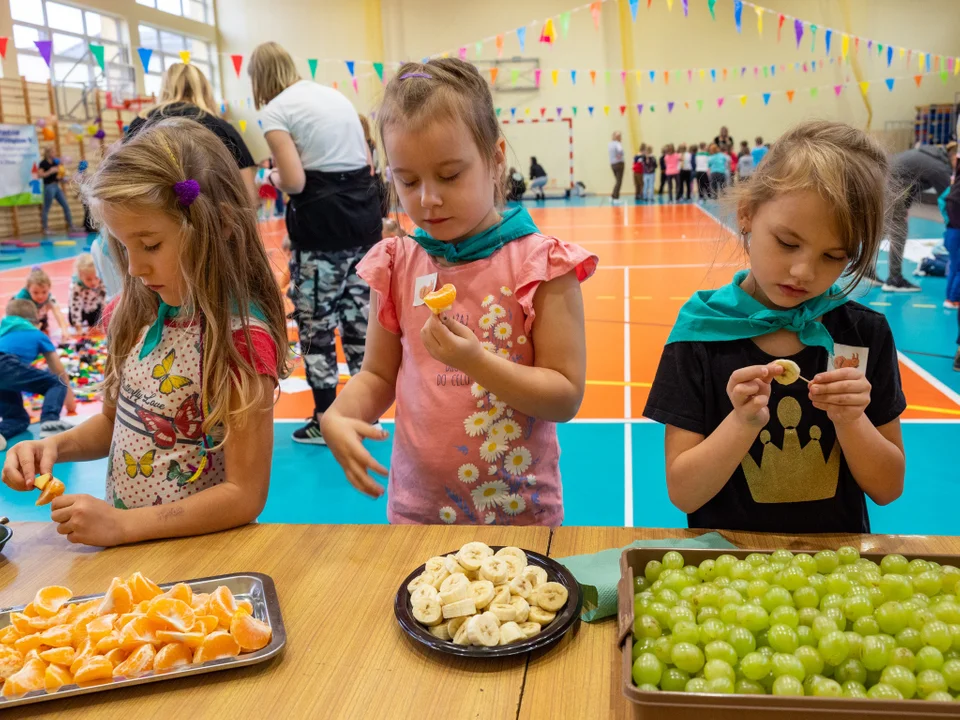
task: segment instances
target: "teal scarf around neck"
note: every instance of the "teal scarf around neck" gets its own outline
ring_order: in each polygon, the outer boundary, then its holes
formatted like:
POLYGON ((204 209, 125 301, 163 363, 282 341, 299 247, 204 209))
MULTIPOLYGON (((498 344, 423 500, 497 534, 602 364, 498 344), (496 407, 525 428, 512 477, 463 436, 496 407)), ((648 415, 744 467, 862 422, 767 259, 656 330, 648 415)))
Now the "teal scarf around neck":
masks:
POLYGON ((414 240, 431 256, 442 258, 451 263, 464 263, 486 258, 511 241, 540 231, 524 207, 514 207, 502 213, 500 221, 486 230, 454 244, 437 240, 433 238, 421 228, 417 228, 413 236, 414 240))
MULTIPOLYGON (((157 317, 146 333, 139 355, 140 360, 144 359, 161 343, 164 326, 167 319, 174 319, 179 315, 180 306, 171 306, 160 300, 157 317)), ((248 310, 248 315, 265 322, 266 318, 260 309, 252 303, 248 310)), ((233 307, 234 313, 237 307, 233 307)))
POLYGON ((33 331, 39 330, 36 325, 28 320, 17 316, 13 316, 7 315, 0 323, 0 338, 12 332, 33 331))
POLYGON ((806 301, 794 308, 778 310, 767 308, 740 287, 749 272, 745 270, 737 273, 732 282, 718 289, 698 292, 683 305, 675 325, 668 338, 667 344, 679 342, 715 342, 753 338, 783 329, 796 333, 804 345, 822 347, 832 353, 834 349, 834 342, 827 328, 817 319, 846 303, 848 299, 839 285, 833 285, 826 293, 806 301))

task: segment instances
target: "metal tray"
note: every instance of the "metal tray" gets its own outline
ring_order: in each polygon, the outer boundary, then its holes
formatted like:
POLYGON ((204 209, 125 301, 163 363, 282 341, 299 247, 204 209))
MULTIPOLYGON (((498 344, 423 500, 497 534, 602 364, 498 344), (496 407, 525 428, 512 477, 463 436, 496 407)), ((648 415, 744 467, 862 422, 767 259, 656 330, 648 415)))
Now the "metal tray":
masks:
MULTIPOLYGON (((254 572, 249 572, 170 582, 158 584, 162 589, 167 590, 179 582, 189 585, 195 593, 209 593, 221 585, 227 586, 238 600, 248 600, 252 604, 254 617, 270 625, 272 629, 272 640, 267 646, 257 651, 243 654, 235 658, 227 658, 196 665, 181 666, 162 673, 150 672, 135 678, 125 678, 80 687, 76 684, 66 685, 53 692, 39 690, 14 698, 0 697, 0 711, 13 707, 143 684, 247 666, 263 662, 279 654, 286 644, 286 635, 274 582, 270 576, 254 572)), ((22 610, 24 606, 0 609, 0 628, 9 625, 11 614, 22 610)), ((96 594, 73 598, 69 602, 81 602, 104 595, 96 594)))
MULTIPOLYGON (((564 566, 541 554, 525 549, 529 564, 541 567, 547 572, 548 580, 564 585, 568 591, 568 600, 565 606, 542 632, 532 638, 507 645, 490 647, 463 646, 434 637, 413 617, 407 585, 425 570, 425 563, 413 571, 402 583, 397 593, 394 606, 395 614, 402 629, 415 640, 433 650, 443 653, 462 657, 485 658, 495 658, 519 655, 553 645, 580 621, 583 598, 580 587, 572 573, 564 566)), ((503 546, 490 546, 496 552, 503 546)), ((439 555, 455 554, 456 550, 439 555)))
POLYGON ((12 537, 13 533, 12 529, 8 525, 9 519, 6 517, 0 517, 0 551, 2 551, 8 540, 12 537))

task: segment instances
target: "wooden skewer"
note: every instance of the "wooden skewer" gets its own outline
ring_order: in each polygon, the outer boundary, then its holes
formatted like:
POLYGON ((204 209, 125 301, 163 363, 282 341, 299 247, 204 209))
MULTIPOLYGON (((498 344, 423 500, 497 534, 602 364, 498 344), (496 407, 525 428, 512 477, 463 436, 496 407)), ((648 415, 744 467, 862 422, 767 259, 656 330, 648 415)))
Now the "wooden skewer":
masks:
POLYGON ((797 375, 799 379, 805 381, 808 385, 812 382, 801 375, 797 375))

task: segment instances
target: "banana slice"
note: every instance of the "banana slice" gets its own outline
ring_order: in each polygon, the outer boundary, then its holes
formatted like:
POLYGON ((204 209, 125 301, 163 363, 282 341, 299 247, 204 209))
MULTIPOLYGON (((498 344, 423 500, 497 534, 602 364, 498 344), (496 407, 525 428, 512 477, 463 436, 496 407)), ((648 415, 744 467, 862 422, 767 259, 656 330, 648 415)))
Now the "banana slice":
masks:
POLYGON ((521 561, 523 567, 527 566, 528 560, 526 554, 522 549, 515 547, 507 546, 509 547, 504 547, 495 553, 495 557, 504 557, 508 556, 515 557, 521 561))
POLYGON ((541 631, 541 625, 536 622, 525 622, 519 623, 519 627, 528 639, 540 633, 541 631))
POLYGON ((512 596, 510 603, 516 610, 516 616, 515 621, 518 623, 524 623, 529 619, 530 605, 522 596, 512 596))
POLYGON ((474 615, 477 611, 476 605, 472 597, 442 606, 437 602, 438 607, 441 607, 442 616, 445 620, 458 617, 474 615))
POLYGON ((480 578, 488 580, 496 585, 507 581, 508 566, 505 560, 501 558, 491 557, 483 559, 479 572, 480 578))
POLYGON ((556 616, 555 612, 548 611, 534 605, 530 606, 528 618, 529 621, 543 626, 548 624, 554 620, 556 616))
POLYGON ((455 555, 447 555, 444 560, 444 567, 450 575, 459 574, 464 574, 466 571, 458 562, 455 555))
POLYGON ((454 589, 459 586, 469 587, 470 581, 461 573, 449 575, 441 584, 439 590, 440 593, 445 593, 454 589))
POLYGON ((568 591, 561 583, 549 582, 537 587, 535 591, 534 602, 542 609, 552 612, 556 612, 563 608, 567 601, 568 597, 568 591))
POLYGON ((491 604, 509 604, 512 596, 508 585, 502 585, 500 586, 495 586, 495 596, 491 604))
POLYGON ((507 566, 506 580, 511 580, 519 576, 526 566, 525 561, 516 556, 507 554, 509 555, 495 556, 503 560, 507 566))
POLYGON ((468 616, 459 616, 461 617, 452 618, 446 622, 447 629, 451 637, 455 637, 458 631, 468 618, 468 616))
POLYGON ((501 624, 507 622, 512 622, 516 620, 517 614, 517 609, 511 604, 490 604, 489 611, 495 615, 501 624))
POLYGON ((534 588, 538 587, 548 581, 548 576, 545 570, 538 566, 529 565, 521 572, 521 576, 531 581, 534 588))
POLYGON ((435 601, 440 602, 440 595, 436 589, 432 586, 424 583, 418 586, 410 595, 410 601, 412 608, 421 607, 429 601, 435 601))
POLYGON ((530 598, 535 589, 533 582, 525 576, 521 576, 513 579, 510 583, 510 590, 513 595, 518 595, 526 599, 530 598))
POLYGON ((465 621, 458 629, 454 636, 453 642, 458 645, 467 646, 471 644, 468 635, 467 624, 465 621))
POLYGON ((796 362, 788 359, 777 359, 772 363, 780 366, 785 370, 782 374, 773 378, 778 383, 786 385, 794 383, 800 376, 800 368, 796 362))
POLYGON ((495 595, 493 583, 487 580, 479 580, 470 584, 470 592, 478 610, 485 608, 491 603, 495 595))
MULTIPOLYGON (((445 569, 446 565, 446 558, 441 556, 437 556, 429 559, 425 564, 425 571, 438 574, 441 569, 445 569)), ((448 575, 449 571, 447 571, 448 575)))
POLYGON ((500 645, 506 645, 521 640, 525 640, 527 636, 516 622, 505 622, 500 627, 500 645))
POLYGON ((442 624, 429 628, 428 630, 430 634, 439 639, 445 641, 451 641, 452 639, 446 624, 442 624))
POLYGON ((470 542, 461 547, 457 554, 457 558, 460 565, 469 572, 475 572, 479 570, 483 560, 493 555, 493 550, 485 544, 480 542, 470 542))
POLYGON ((438 600, 434 599, 426 599, 421 606, 413 607, 413 616, 417 621, 426 626, 431 627, 439 625, 443 619, 442 609, 438 600))
POLYGON ((419 585, 424 584, 434 586, 436 579, 434 574, 427 571, 412 580, 407 587, 408 591, 412 593, 419 585))
POLYGON ((468 638, 472 644, 487 647, 492 647, 498 645, 500 641, 500 628, 499 623, 495 616, 491 613, 485 613, 472 617, 466 624, 468 638))
POLYGON ((441 605, 444 606, 465 600, 472 599, 469 582, 461 575, 450 577, 459 577, 463 578, 463 582, 459 583, 455 583, 452 587, 445 592, 439 592, 437 598, 441 605))

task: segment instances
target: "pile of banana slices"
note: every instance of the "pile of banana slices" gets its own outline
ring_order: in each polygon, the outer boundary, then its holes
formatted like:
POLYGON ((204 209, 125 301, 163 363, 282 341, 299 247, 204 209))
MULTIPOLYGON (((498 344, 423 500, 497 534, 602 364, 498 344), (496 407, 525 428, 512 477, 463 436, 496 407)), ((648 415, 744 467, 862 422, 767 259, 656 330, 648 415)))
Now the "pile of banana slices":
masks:
POLYGON ((458 645, 490 647, 504 645, 534 637, 557 616, 568 601, 568 590, 562 584, 550 581, 545 569, 529 564, 525 551, 515 547, 505 547, 494 553, 493 549, 481 542, 469 542, 454 555, 432 557, 425 563, 425 571, 408 584, 412 614, 435 637, 458 645))

